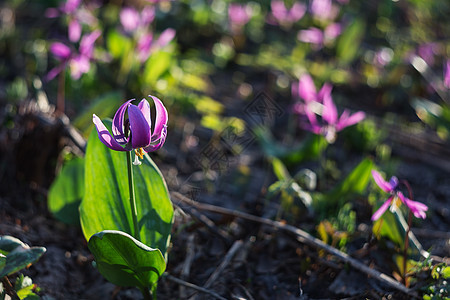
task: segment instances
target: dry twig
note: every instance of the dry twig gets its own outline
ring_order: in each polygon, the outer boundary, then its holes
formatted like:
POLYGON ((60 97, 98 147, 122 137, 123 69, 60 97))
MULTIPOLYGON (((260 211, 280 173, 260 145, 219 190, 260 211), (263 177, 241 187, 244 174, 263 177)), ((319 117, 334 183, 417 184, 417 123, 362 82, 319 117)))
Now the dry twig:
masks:
POLYGON ((239 240, 234 242, 234 243, 230 249, 225 256, 223 260, 219 266, 217 268, 211 275, 206 282, 204 286, 206 288, 210 287, 213 282, 217 280, 217 279, 230 262, 235 255, 237 251, 241 249, 243 245, 244 244, 242 240, 239 240))
POLYGON ((194 201, 184 196, 177 192, 174 192, 170 194, 175 198, 185 203, 192 205, 198 209, 245 219, 251 221, 276 227, 276 228, 287 231, 296 235, 298 241, 308 244, 314 247, 322 249, 335 256, 339 259, 355 268, 356 269, 400 291, 413 297, 417 297, 418 296, 409 289, 391 277, 385 274, 373 269, 335 248, 324 243, 320 240, 312 236, 308 233, 300 229, 290 225, 238 211, 228 209, 208 204, 200 203, 194 201))
POLYGON ((202 287, 196 285, 185 281, 175 277, 169 274, 165 273, 164 276, 166 278, 169 280, 181 285, 183 285, 189 288, 194 289, 196 290, 212 296, 216 298, 216 299, 225 300, 227 299, 223 297, 212 291, 202 287))

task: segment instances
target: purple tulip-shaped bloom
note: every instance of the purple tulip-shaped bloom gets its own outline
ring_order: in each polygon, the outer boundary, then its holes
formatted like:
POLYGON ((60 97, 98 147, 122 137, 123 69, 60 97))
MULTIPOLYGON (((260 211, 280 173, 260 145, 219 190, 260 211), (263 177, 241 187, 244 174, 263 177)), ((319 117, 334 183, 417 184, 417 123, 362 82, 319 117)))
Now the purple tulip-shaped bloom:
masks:
POLYGON ((130 103, 135 99, 127 100, 117 111, 113 119, 112 130, 112 135, 99 118, 94 113, 93 120, 96 127, 100 141, 109 148, 116 151, 130 151, 135 150, 136 156, 133 164, 137 165, 141 164, 138 158, 143 159, 144 153, 156 151, 164 144, 167 134, 168 113, 162 102, 156 97, 150 96, 154 102, 156 111, 154 126, 152 126, 149 102, 144 98, 137 106, 130 103), (125 115, 128 110, 128 117, 126 120, 125 115))
POLYGON ((415 201, 411 200, 404 196, 402 192, 398 190, 399 180, 394 176, 387 182, 385 181, 381 175, 381 174, 374 170, 372 170, 372 175, 377 185, 384 191, 390 194, 390 196, 373 215, 371 219, 373 222, 379 219, 387 209, 390 205, 393 212, 400 203, 404 203, 411 211, 415 217, 425 219, 428 208, 425 204, 415 201))

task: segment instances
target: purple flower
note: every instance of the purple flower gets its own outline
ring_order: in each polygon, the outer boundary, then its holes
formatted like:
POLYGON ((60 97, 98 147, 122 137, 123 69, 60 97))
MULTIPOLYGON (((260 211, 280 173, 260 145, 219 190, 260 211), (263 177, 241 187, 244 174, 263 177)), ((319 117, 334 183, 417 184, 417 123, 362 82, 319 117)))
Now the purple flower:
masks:
POLYGON ((168 44, 175 36, 176 32, 174 29, 168 28, 162 32, 157 40, 153 40, 153 34, 150 32, 143 34, 139 39, 137 43, 137 56, 140 62, 144 62, 148 59, 152 52, 156 51, 162 48, 168 44))
POLYGON ((116 151, 130 151, 135 150, 136 157, 133 164, 138 165, 140 164, 138 157, 142 160, 144 153, 155 151, 162 147, 166 139, 167 131, 168 113, 162 102, 156 97, 150 96, 154 102, 156 111, 154 126, 153 131, 152 128, 150 105, 146 99, 142 99, 137 106, 130 103, 135 99, 127 100, 117 111, 113 119, 112 130, 112 135, 99 118, 94 113, 93 120, 96 127, 100 141, 109 148, 116 151), (128 119, 125 118, 125 115, 128 110, 128 119))
POLYGON ((235 3, 231 3, 228 8, 228 18, 231 25, 231 29, 235 32, 239 32, 242 28, 244 25, 248 23, 250 19, 252 14, 251 7, 247 5, 242 5, 235 3))
POLYGON ((450 89, 450 59, 449 59, 445 62, 444 69, 444 86, 448 89, 450 89))
POLYGON ((324 84, 320 91, 316 93, 316 89, 312 79, 307 73, 300 78, 298 85, 294 85, 292 90, 294 95, 298 94, 298 96, 304 101, 297 103, 294 107, 294 112, 306 118, 302 118, 300 122, 301 127, 316 134, 323 135, 329 143, 333 143, 335 141, 337 132, 338 132, 349 126, 356 124, 365 118, 365 114, 361 111, 351 114, 345 109, 339 118, 337 109, 332 99, 331 94, 332 87, 329 83, 324 84), (318 115, 322 117, 319 121, 317 118, 318 115))
POLYGON ((132 33, 140 29, 144 29, 154 20, 155 14, 155 8, 152 6, 145 6, 140 14, 136 9, 128 7, 123 8, 120 13, 119 18, 120 16, 120 21, 126 33, 132 33))
POLYGON ((338 23, 330 23, 323 31, 318 28, 314 27, 310 27, 309 29, 301 30, 298 32, 297 39, 300 41, 316 45, 318 49, 322 48, 324 44, 327 44, 333 41, 341 34, 342 30, 342 25, 338 23))
POLYGON ((271 16, 274 18, 275 22, 281 25, 290 26, 294 23, 301 19, 304 15, 306 11, 306 6, 299 2, 295 2, 290 9, 286 8, 284 1, 280 0, 271 0, 271 16))
POLYGON ((81 39, 78 52, 72 49, 68 46, 62 43, 58 42, 53 43, 50 47, 50 51, 57 59, 61 61, 61 64, 53 69, 47 74, 46 79, 51 80, 55 77, 69 65, 71 73, 71 77, 76 80, 80 78, 82 74, 87 73, 90 69, 90 62, 93 58, 94 44, 97 39, 101 33, 99 30, 97 30, 85 36, 81 39))
POLYGON ((58 8, 51 8, 47 9, 45 13, 46 17, 50 18, 54 18, 62 16, 68 16, 69 20, 68 29, 68 37, 71 42, 75 42, 79 41, 82 31, 82 24, 86 24, 91 25, 95 24, 97 20, 91 13, 91 12, 81 6, 81 0, 67 0, 66 2, 61 4, 58 8))
POLYGON ((313 80, 309 74, 305 73, 300 78, 298 83, 292 85, 292 93, 294 96, 298 96, 306 102, 316 101, 317 102, 322 103, 325 96, 327 95, 331 95, 332 86, 330 84, 326 83, 323 85, 319 92, 317 92, 313 80))
POLYGON ((321 20, 331 20, 335 19, 339 12, 339 8, 337 6, 333 5, 331 0, 312 0, 310 7, 311 12, 314 18, 321 20))
POLYGON ((377 185, 384 191, 390 194, 390 196, 372 216, 370 220, 375 221, 379 219, 387 209, 390 205, 393 212, 400 203, 404 203, 411 211, 415 217, 425 219, 428 208, 426 205, 420 202, 413 201, 404 196, 402 192, 398 188, 399 183, 398 179, 394 175, 387 183, 383 178, 380 173, 372 169, 372 175, 377 185))

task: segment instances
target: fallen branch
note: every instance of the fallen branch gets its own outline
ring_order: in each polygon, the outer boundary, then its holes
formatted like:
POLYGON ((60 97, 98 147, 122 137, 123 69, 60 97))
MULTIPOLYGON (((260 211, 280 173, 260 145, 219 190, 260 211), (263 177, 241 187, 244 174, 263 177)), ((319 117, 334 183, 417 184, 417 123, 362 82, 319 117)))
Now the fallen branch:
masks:
POLYGON ((177 192, 172 192, 171 196, 176 199, 202 210, 240 218, 255 222, 272 226, 285 231, 290 232, 296 235, 298 241, 312 246, 318 248, 322 249, 335 256, 342 261, 349 264, 356 269, 400 291, 413 297, 417 297, 418 296, 409 289, 391 277, 385 274, 373 269, 351 257, 347 254, 333 247, 328 245, 304 231, 291 225, 286 224, 268 219, 237 211, 228 209, 222 207, 196 202, 184 196, 177 192))
POLYGON ((242 248, 243 244, 244 243, 240 240, 234 242, 234 243, 230 249, 225 256, 223 260, 219 266, 217 268, 211 275, 206 282, 204 286, 204 288, 209 288, 213 282, 217 280, 217 279, 226 267, 229 264, 236 253, 238 251, 242 248))
POLYGON ((176 283, 187 287, 204 293, 212 296, 216 298, 217 299, 224 300, 228 300, 214 292, 202 287, 196 285, 185 281, 175 277, 165 272, 164 277, 167 278, 167 279, 176 283))

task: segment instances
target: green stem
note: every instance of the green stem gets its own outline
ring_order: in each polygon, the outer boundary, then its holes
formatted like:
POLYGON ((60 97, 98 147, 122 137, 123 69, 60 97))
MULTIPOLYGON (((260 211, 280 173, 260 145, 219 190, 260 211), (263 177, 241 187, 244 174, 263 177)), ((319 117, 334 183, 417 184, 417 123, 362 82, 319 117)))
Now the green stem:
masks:
POLYGON ((144 288, 142 289, 141 290, 141 291, 144 297, 144 300, 153 300, 153 297, 149 289, 150 288, 144 288))
MULTIPOLYGON (((408 226, 406 230, 405 237, 404 253, 403 254, 404 257, 403 262, 403 276, 402 274, 404 286, 407 286, 407 277, 406 279, 407 271, 407 261, 408 257, 409 239, 409 235, 411 227, 412 219, 412 213, 411 208, 410 210, 408 206, 408 226)), ((414 200, 413 195, 411 187, 407 181, 403 180, 402 182, 407 188, 410 200, 414 200)))
POLYGON ((139 237, 139 229, 138 225, 137 212, 135 196, 134 185, 134 181, 132 167, 132 152, 130 151, 126 151, 127 155, 128 178, 129 187, 130 203, 131 211, 133 222, 134 227, 133 236, 135 239, 140 240, 139 237))

